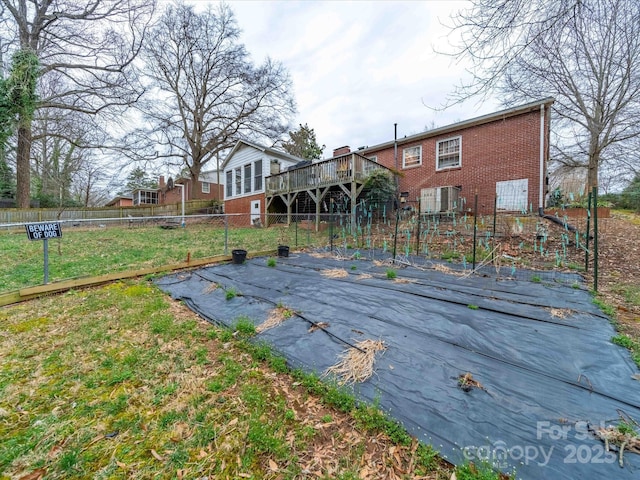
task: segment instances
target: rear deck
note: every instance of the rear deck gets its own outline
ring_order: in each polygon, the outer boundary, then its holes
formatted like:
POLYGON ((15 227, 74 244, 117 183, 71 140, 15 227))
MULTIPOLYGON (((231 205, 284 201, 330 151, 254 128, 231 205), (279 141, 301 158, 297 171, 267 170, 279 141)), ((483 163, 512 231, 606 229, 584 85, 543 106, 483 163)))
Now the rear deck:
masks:
POLYGON ((281 213, 274 200, 281 200, 286 208, 287 218, 287 223, 290 223, 293 212, 293 206, 300 193, 304 192, 314 203, 316 219, 319 219, 323 206, 323 200, 330 191, 340 191, 346 195, 349 200, 352 216, 355 218, 357 199, 364 189, 367 179, 372 172, 383 169, 391 172, 389 168, 354 152, 330 159, 320 161, 297 168, 293 168, 281 173, 266 177, 266 211, 270 213, 281 213))

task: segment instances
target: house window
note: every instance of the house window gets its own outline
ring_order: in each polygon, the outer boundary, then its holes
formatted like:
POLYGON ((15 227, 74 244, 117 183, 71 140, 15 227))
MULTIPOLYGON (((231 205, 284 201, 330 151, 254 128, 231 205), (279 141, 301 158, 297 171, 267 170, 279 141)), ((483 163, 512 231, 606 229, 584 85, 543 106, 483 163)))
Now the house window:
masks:
POLYGON ((378 161, 377 156, 371 156, 366 158, 371 161, 371 162, 365 162, 364 172, 366 176, 367 175, 368 175, 376 169, 376 166, 375 166, 370 163, 373 162, 377 163, 378 161))
POLYGON ((242 193, 242 172, 241 168, 236 168, 235 171, 235 195, 241 195, 242 193))
POLYGON ((254 191, 258 191, 262 190, 263 168, 262 160, 258 160, 254 162, 254 191))
POLYGON ((415 146, 403 149, 403 168, 408 168, 422 165, 422 146, 415 146))
POLYGON ((210 192, 210 183, 208 182, 202 182, 202 193, 207 194, 211 193, 210 192))
POLYGON ((461 136, 456 137, 444 140, 438 141, 436 147, 436 170, 451 168, 461 166, 461 136))
POLYGON ((158 191, 148 191, 142 190, 138 191, 137 200, 138 200, 137 205, 148 204, 158 204, 158 191))
POLYGON ((233 196, 233 172, 229 169, 226 173, 226 197, 228 198, 233 196))
POLYGON ((252 191, 252 174, 251 170, 252 164, 248 164, 244 166, 244 193, 248 193, 252 191))

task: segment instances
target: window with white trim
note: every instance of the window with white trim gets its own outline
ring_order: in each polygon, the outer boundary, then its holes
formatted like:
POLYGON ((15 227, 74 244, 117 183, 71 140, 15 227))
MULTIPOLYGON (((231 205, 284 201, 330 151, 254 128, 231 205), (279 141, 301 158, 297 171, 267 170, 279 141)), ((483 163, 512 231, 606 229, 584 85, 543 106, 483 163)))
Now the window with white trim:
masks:
POLYGON ((252 190, 252 164, 248 164, 244 166, 244 193, 250 193, 252 190))
POLYGON ((262 160, 258 160, 254 162, 254 191, 258 191, 262 190, 263 186, 263 164, 262 160))
POLYGON ((403 155, 402 168, 408 168, 422 165, 422 145, 417 145, 419 146, 410 147, 403 149, 403 155))
POLYGON ((235 171, 235 195, 241 195, 242 193, 242 172, 241 168, 236 168, 235 171))
POLYGON ((461 136, 438 141, 436 145, 436 170, 459 167, 461 166, 461 136))
POLYGON ((201 189, 202 193, 207 194, 211 193, 210 192, 210 183, 208 182, 203 182, 205 181, 201 182, 201 189))
POLYGON ((233 196, 233 174, 232 170, 228 170, 226 173, 226 197, 229 198, 233 196))

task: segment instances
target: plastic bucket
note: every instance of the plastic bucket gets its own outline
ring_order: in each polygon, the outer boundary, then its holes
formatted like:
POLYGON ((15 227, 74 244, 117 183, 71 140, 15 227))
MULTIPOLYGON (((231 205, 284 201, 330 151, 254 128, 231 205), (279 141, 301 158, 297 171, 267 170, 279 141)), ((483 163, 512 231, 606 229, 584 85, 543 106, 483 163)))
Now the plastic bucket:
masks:
POLYGON ((247 251, 243 249, 234 249, 236 250, 232 250, 232 260, 233 264, 242 264, 244 263, 246 259, 247 251))

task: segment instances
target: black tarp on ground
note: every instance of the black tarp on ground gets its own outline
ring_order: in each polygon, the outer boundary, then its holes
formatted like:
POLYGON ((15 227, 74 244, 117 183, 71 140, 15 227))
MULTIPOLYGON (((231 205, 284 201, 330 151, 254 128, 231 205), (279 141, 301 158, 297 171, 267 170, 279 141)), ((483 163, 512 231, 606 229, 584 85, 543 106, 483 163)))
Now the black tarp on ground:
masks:
POLYGON ((370 401, 376 399, 379 405, 419 439, 433 446, 454 463, 486 457, 506 471, 516 468, 519 479, 565 479, 640 478, 640 456, 626 453, 624 469, 619 466, 617 456, 604 450, 604 445, 590 434, 587 428, 616 423, 619 411, 640 420, 640 382, 631 377, 638 372, 626 350, 611 343, 615 331, 584 288, 577 288, 578 275, 555 274, 555 281, 527 282, 435 270, 432 263, 412 258, 413 266, 395 267, 398 279, 390 281, 385 272, 391 267, 372 260, 342 260, 330 255, 297 254, 277 259, 276 267, 268 267, 266 258, 254 258, 241 265, 225 264, 168 276, 156 281, 160 287, 210 321, 231 326, 243 315, 260 325, 278 303, 300 313, 258 336, 286 357, 291 366, 322 374, 352 344, 365 339, 383 340, 388 349, 376 359, 374 377, 355 387, 357 395, 370 401), (458 377, 468 371, 484 388, 464 392, 458 385, 458 377), (319 329, 309 333, 310 322, 328 322, 330 335, 319 329), (339 267, 349 274, 343 278, 330 278, 325 273, 339 267), (232 288, 242 295, 226 301, 225 290, 232 288), (210 289, 212 282, 223 288, 210 289))

